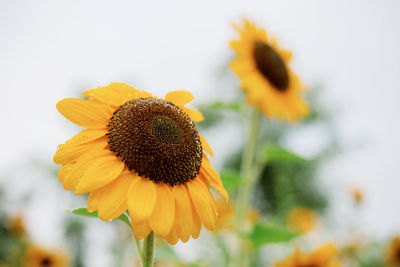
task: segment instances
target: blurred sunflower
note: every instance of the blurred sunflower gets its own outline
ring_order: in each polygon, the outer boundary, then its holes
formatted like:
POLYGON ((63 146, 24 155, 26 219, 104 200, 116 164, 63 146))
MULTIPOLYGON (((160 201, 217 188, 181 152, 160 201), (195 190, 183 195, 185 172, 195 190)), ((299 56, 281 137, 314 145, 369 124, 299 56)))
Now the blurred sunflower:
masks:
POLYGON ((236 25, 233 25, 240 34, 240 39, 229 42, 231 47, 236 53, 237 57, 231 62, 230 67, 240 79, 242 88, 245 90, 248 103, 257 107, 268 117, 275 118, 286 119, 292 122, 304 117, 308 114, 308 106, 302 98, 300 94, 304 89, 304 87, 299 79, 293 72, 288 65, 292 57, 292 53, 279 47, 276 40, 268 36, 265 30, 244 19, 244 25, 243 29, 236 25))
POLYGON ((298 250, 296 250, 294 254, 290 256, 286 259, 275 264, 274 267, 339 267, 341 263, 334 258, 337 252, 336 246, 330 243, 325 245, 310 253, 304 253, 298 250))
POLYGON ((67 256, 59 252, 53 251, 48 251, 41 248, 37 246, 29 246, 26 251, 24 259, 25 263, 26 264, 22 266, 31 267, 65 267, 70 266, 67 256))
POLYGON ((357 203, 357 205, 361 204, 364 198, 364 196, 363 191, 359 188, 353 188, 351 192, 353 199, 356 205, 357 203))
MULTIPOLYGON (((233 218, 235 214, 235 208, 231 205, 232 204, 227 202, 223 199, 219 197, 220 198, 217 198, 215 202, 217 210, 216 230, 218 231, 225 230, 233 230, 233 218)), ((260 212, 253 208, 249 208, 246 214, 244 219, 244 223, 249 225, 252 226, 259 220, 261 216, 260 212)))
POLYGON ((10 217, 6 222, 6 228, 9 233, 14 236, 20 237, 21 236, 25 233, 25 224, 21 216, 13 216, 15 217, 10 217))
POLYGON ((400 237, 397 237, 393 238, 389 246, 387 253, 387 259, 391 266, 396 266, 396 267, 400 266, 400 237))
POLYGON ((162 99, 122 83, 114 83, 108 86, 84 91, 83 95, 90 100, 74 99, 64 99, 57 104, 58 111, 69 120, 85 128, 78 134, 59 147, 54 157, 54 163, 62 165, 59 172, 59 178, 66 190, 75 190, 75 194, 89 193, 88 211, 98 210, 99 217, 104 220, 113 220, 129 209, 133 230, 138 239, 145 239, 151 231, 164 238, 171 244, 175 244, 180 238, 185 243, 190 237, 197 238, 200 232, 202 223, 209 229, 215 229, 217 210, 209 187, 212 186, 228 200, 228 195, 221 181, 218 173, 211 165, 204 151, 213 157, 213 152, 207 142, 198 132, 194 123, 204 119, 199 111, 185 107, 193 98, 191 93, 184 91, 170 92, 162 99))
POLYGON ((318 221, 318 216, 316 212, 306 207, 299 207, 292 209, 289 213, 287 217, 287 224, 290 228, 303 234, 307 233, 308 232, 315 227, 318 221))

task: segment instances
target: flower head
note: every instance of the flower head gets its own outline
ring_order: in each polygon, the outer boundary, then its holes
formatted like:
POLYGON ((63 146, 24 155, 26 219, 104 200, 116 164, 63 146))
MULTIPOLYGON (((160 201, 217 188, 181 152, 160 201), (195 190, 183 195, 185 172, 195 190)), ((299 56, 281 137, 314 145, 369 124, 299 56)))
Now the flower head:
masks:
POLYGON ((329 243, 321 247, 310 253, 305 253, 299 250, 296 250, 295 253, 290 256, 286 259, 275 264, 274 267, 339 267, 340 264, 335 258, 337 251, 336 246, 330 243, 329 243))
POLYGON ((32 267, 65 267, 70 266, 69 261, 66 255, 60 252, 56 251, 49 251, 37 246, 29 246, 26 251, 24 259, 25 263, 23 266, 32 267))
POLYGON ((298 207, 293 209, 292 209, 289 213, 287 217, 287 222, 288 226, 294 230, 304 234, 308 232, 312 229, 314 228, 318 221, 318 216, 316 212, 306 207, 298 207))
POLYGON ((288 66, 292 56, 291 52, 286 50, 280 49, 276 40, 268 36, 265 30, 244 19, 244 27, 234 26, 240 34, 240 39, 229 42, 231 47, 236 53, 236 57, 231 63, 231 68, 240 79, 242 88, 246 92, 246 96, 248 103, 257 107, 268 117, 272 117, 280 119, 286 119, 290 121, 295 121, 307 115, 308 113, 308 106, 299 94, 305 89, 299 79, 288 66))
POLYGON ((400 266, 400 237, 394 237, 390 243, 387 253, 387 259, 391 266, 400 266))
POLYGON ((113 220, 128 210, 132 221, 132 227, 138 239, 144 239, 152 230, 158 235, 166 238, 169 243, 174 244, 180 239, 185 242, 191 237, 198 238, 202 223, 209 229, 214 229, 216 220, 216 210, 213 195, 209 189, 211 185, 228 200, 228 195, 217 173, 208 160, 206 153, 212 156, 213 152, 207 142, 197 130, 195 123, 204 119, 199 111, 185 107, 194 97, 187 91, 172 91, 162 99, 122 83, 114 83, 108 86, 85 91, 83 95, 90 100, 74 99, 64 99, 57 104, 58 111, 69 120, 85 128, 78 134, 59 147, 54 157, 55 163, 62 165, 58 176, 66 190, 75 190, 75 194, 89 193, 88 211, 97 211, 100 218, 104 220, 113 220))

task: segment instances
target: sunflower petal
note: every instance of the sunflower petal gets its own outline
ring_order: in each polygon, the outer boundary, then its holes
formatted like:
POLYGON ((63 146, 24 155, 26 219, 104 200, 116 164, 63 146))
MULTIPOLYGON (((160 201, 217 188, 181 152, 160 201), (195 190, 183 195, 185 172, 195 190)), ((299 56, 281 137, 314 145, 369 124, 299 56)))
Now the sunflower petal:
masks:
POLYGON ((192 212, 193 218, 192 223, 192 227, 191 234, 194 239, 197 239, 201 231, 201 221, 198 214, 197 213, 194 206, 192 201, 191 200, 192 212))
POLYGON ((75 189, 77 185, 80 181, 83 176, 90 166, 94 164, 94 163, 99 157, 112 154, 109 150, 105 150, 98 146, 91 146, 90 152, 78 158, 76 163, 74 164, 72 169, 65 175, 63 182, 63 186, 65 190, 71 190, 75 189))
POLYGON ((175 226, 176 232, 179 237, 183 242, 187 242, 189 239, 191 234, 193 217, 192 212, 192 207, 190 198, 188 194, 187 188, 183 185, 176 185, 172 188, 172 192, 175 200, 175 226))
POLYGON ((190 92, 181 90, 183 91, 173 91, 166 94, 165 99, 167 101, 171 102, 176 105, 179 106, 183 106, 188 103, 192 101, 194 98, 194 97, 190 92))
POLYGON ((87 170, 76 187, 75 194, 84 194, 88 192, 99 188, 109 183, 119 176, 124 168, 124 163, 113 155, 108 155, 97 159, 87 170))
POLYGON ((211 194, 209 190, 200 179, 195 179, 185 184, 187 185, 192 202, 201 220, 204 224, 209 230, 213 230, 215 228, 216 212, 214 204, 212 200, 211 194))
POLYGON ((195 122, 199 122, 204 120, 204 118, 202 114, 199 110, 195 109, 194 109, 183 107, 180 108, 195 122))
POLYGON ((211 147, 208 143, 206 139, 200 134, 199 133, 200 140, 203 148, 209 155, 213 157, 214 155, 213 151, 211 147))
POLYGON ((58 180, 61 182, 63 182, 65 178, 66 175, 70 172, 74 165, 74 164, 69 163, 71 164, 66 164, 60 167, 58 175, 58 180))
POLYGON ((137 223, 132 220, 132 228, 135 235, 137 239, 142 240, 144 239, 150 234, 151 230, 150 226, 147 220, 141 223, 137 223))
POLYGON ((115 219, 125 212, 127 209, 127 194, 129 187, 133 181, 132 179, 137 178, 130 173, 124 173, 108 185, 104 187, 102 195, 100 201, 99 200, 98 214, 101 219, 106 221, 115 219))
POLYGON ((74 123, 85 128, 92 129, 104 129, 108 123, 109 117, 106 112, 99 107, 96 103, 89 101, 81 99, 72 98, 68 98, 62 100, 58 102, 56 106, 60 113, 69 120, 74 123))
POLYGON ((97 210, 98 209, 99 201, 101 197, 102 193, 102 189, 98 189, 98 190, 93 191, 89 193, 87 208, 87 209, 89 212, 93 212, 97 210))
POLYGON ((170 232, 165 238, 170 245, 174 245, 179 241, 179 237, 178 237, 177 233, 173 227, 170 232))
POLYGON ((164 184, 156 184, 157 195, 156 199, 156 203, 152 214, 149 219, 149 223, 154 232, 159 236, 164 237, 168 235, 173 225, 175 214, 175 205, 173 196, 169 185, 164 184))
POLYGON ((130 186, 128 192, 128 196, 127 201, 130 215, 133 221, 138 222, 136 223, 141 223, 149 218, 153 211, 156 203, 157 194, 156 189, 154 182, 146 178, 137 177, 135 181, 130 186))

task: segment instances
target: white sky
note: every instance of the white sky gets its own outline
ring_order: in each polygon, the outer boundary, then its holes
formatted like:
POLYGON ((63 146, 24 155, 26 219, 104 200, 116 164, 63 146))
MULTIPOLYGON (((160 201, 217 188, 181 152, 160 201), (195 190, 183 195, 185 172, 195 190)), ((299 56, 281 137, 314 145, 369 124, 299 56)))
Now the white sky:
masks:
MULTIPOLYGON (((337 120, 338 130, 345 143, 358 148, 336 159, 325 167, 321 176, 333 189, 335 213, 340 214, 346 208, 345 191, 352 184, 361 184, 367 192, 367 205, 362 212, 363 227, 379 236, 400 230, 400 217, 398 211, 400 180, 399 104, 400 50, 400 1, 375 1, 320 1, 316 0, 304 1, 173 1, 12 1, 0 0, 0 85, 3 101, 0 106, 1 121, 0 156, 0 171, 11 170, 27 155, 51 159, 57 145, 75 133, 76 129, 56 112, 55 103, 63 98, 76 96, 81 90, 108 84, 114 81, 123 81, 161 96, 170 90, 187 89, 202 101, 230 90, 215 87, 215 73, 230 56, 228 41, 237 36, 230 25, 245 16, 257 22, 278 38, 284 47, 292 49, 295 55, 293 67, 308 84, 324 83, 323 99, 330 107, 340 110, 337 120)), ((228 143, 217 144, 218 137, 211 136, 212 145, 222 152, 228 143)))

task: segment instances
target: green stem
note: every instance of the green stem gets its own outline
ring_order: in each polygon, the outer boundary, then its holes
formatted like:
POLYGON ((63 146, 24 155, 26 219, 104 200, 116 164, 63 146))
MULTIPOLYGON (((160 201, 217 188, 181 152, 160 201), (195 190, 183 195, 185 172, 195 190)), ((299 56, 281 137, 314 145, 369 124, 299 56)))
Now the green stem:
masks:
POLYGON ((151 267, 153 266, 154 246, 154 232, 151 232, 148 236, 143 242, 143 248, 141 256, 142 256, 142 267, 151 267))
POLYGON ((255 160, 256 148, 258 141, 260 127, 261 115, 257 109, 254 108, 251 110, 249 130, 249 138, 243 152, 241 171, 241 182, 237 196, 236 209, 237 207, 236 216, 236 225, 238 229, 240 241, 236 256, 237 257, 235 263, 236 266, 244 266, 243 263, 246 263, 246 253, 248 249, 247 240, 244 236, 245 229, 244 224, 245 216, 250 204, 250 197, 258 177, 258 173, 256 169, 256 162, 255 160))

